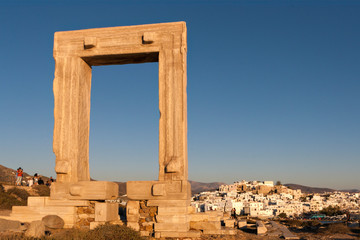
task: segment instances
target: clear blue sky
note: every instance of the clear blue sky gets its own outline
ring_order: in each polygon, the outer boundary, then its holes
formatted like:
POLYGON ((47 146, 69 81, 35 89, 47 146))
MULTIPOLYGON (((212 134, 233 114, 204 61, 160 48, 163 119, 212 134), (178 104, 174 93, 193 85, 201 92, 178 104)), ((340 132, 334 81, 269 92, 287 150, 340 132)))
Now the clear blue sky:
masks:
MULTIPOLYGON (((12 168, 23 167, 26 172, 54 176, 55 157, 52 151, 53 117, 53 100, 52 84, 54 76, 53 43, 53 34, 57 31, 178 21, 186 21, 188 30, 188 140, 189 176, 191 180, 206 182, 219 181, 230 183, 239 180, 280 180, 284 183, 292 183, 341 189, 360 187, 360 1, 350 1, 145 1, 0 1, 0 164, 12 168)), ((90 142, 90 169, 92 178, 103 180, 157 180, 158 168, 158 63, 147 64, 98 67, 93 67, 90 142)))

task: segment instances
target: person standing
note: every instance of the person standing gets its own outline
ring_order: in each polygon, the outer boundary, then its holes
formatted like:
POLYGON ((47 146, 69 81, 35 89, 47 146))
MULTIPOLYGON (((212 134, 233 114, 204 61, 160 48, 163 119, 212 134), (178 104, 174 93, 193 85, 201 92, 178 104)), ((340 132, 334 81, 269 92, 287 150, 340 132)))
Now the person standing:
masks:
POLYGON ((44 185, 44 182, 42 178, 40 176, 38 180, 38 185, 44 185))
POLYGON ((20 166, 17 170, 17 174, 16 185, 20 186, 21 184, 22 186, 23 171, 23 170, 20 166))
POLYGON ((231 218, 236 219, 236 210, 234 207, 231 211, 231 218))
POLYGON ((31 187, 32 187, 34 183, 34 179, 32 178, 31 177, 28 181, 28 186, 31 187))
POLYGON ((38 183, 39 177, 37 173, 35 173, 34 176, 33 180, 34 178, 34 185, 38 185, 38 183))

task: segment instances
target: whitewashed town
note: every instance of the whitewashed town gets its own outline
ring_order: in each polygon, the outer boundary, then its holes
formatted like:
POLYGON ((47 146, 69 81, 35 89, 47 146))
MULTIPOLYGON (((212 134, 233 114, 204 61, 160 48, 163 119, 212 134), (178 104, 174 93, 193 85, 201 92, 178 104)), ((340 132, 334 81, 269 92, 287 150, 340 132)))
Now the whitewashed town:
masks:
POLYGON ((231 212, 232 209, 235 209, 237 215, 244 215, 252 217, 265 218, 282 217, 297 218, 305 214, 314 213, 318 213, 329 207, 336 207, 343 212, 358 214, 360 213, 360 193, 336 192, 317 194, 308 194, 302 193, 300 189, 291 189, 278 183, 276 184, 272 181, 248 181, 242 180, 229 185, 221 185, 217 191, 202 192, 195 195, 191 203, 197 212, 217 211, 226 212, 231 212))

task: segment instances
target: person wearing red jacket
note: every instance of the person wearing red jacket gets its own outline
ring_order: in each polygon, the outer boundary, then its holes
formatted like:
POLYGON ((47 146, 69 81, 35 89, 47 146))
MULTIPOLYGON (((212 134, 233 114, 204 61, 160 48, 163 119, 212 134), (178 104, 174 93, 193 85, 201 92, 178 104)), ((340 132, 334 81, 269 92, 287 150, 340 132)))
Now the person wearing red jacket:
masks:
POLYGON ((23 170, 20 166, 17 170, 17 174, 16 185, 22 185, 23 171, 23 170))

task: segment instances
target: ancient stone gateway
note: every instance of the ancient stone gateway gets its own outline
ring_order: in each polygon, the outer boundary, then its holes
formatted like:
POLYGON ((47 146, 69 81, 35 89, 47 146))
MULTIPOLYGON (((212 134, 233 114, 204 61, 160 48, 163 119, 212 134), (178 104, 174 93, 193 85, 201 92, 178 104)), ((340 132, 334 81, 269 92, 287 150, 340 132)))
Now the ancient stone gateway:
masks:
MULTIPOLYGON (((168 23, 123 27, 102 28, 55 33, 54 44, 55 71, 54 88, 55 105, 54 114, 55 119, 53 149, 56 156, 56 164, 57 182, 52 186, 50 199, 85 200, 105 200, 117 197, 117 185, 111 182, 97 181, 90 181, 89 168, 89 135, 90 113, 91 66, 153 62, 159 62, 159 108, 160 112, 159 129, 159 181, 135 181, 127 182, 127 195, 130 200, 127 207, 127 217, 128 225, 136 229, 142 227, 140 218, 144 216, 145 208, 151 208, 156 218, 154 229, 158 236, 169 236, 176 232, 188 232, 190 228, 189 223, 188 210, 191 194, 191 187, 188 181, 187 139, 187 107, 186 84, 186 53, 187 49, 186 34, 187 34, 185 22, 168 23)), ((113 220, 112 206, 106 203, 103 207, 110 217, 103 220, 113 220)))
POLYGON ((141 230, 142 235, 154 235, 158 237, 200 236, 199 232, 190 232, 190 220, 189 209, 191 193, 191 187, 188 180, 187 139, 186 55, 186 24, 182 22, 168 23, 135 26, 92 29, 55 33, 54 42, 55 74, 53 87, 55 102, 54 115, 55 121, 53 143, 53 148, 56 158, 55 170, 57 174, 57 180, 51 187, 50 197, 28 197, 28 206, 14 206, 9 219, 27 222, 39 220, 48 215, 59 215, 64 221, 66 227, 96 226, 105 222, 121 223, 118 213, 118 205, 109 201, 118 197, 118 185, 112 182, 100 181, 90 181, 89 168, 89 135, 90 113, 91 67, 102 65, 159 62, 159 108, 160 112, 159 129, 159 181, 135 181, 127 182, 127 195, 129 199, 127 206, 127 225, 137 230, 141 230))

